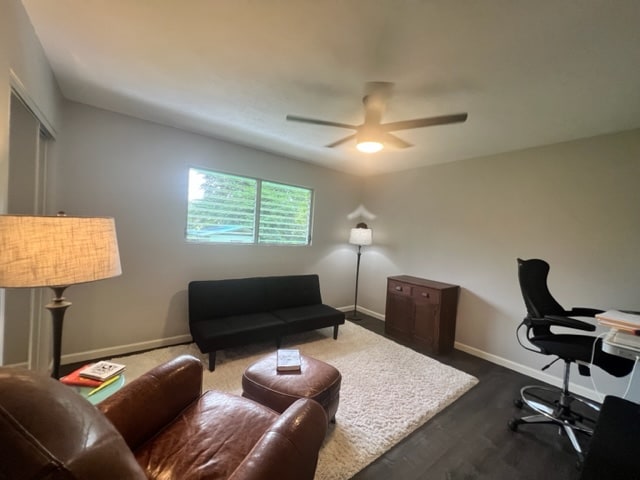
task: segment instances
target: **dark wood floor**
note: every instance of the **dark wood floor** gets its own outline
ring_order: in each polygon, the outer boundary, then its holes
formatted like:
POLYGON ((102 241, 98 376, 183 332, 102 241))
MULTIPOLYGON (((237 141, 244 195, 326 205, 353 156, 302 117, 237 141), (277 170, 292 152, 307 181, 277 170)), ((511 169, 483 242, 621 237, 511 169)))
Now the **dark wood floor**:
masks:
MULTIPOLYGON (((571 480, 579 478, 579 471, 576 466, 577 458, 567 438, 559 435, 557 428, 547 425, 521 426, 516 433, 508 429, 507 423, 511 417, 520 413, 513 403, 522 386, 540 383, 528 377, 455 349, 450 355, 434 356, 437 360, 473 375, 479 379, 479 384, 377 460, 353 477, 353 480, 446 480, 478 479, 503 480, 523 479, 528 480, 571 480)), ((364 327, 384 336, 384 322, 364 315, 363 321, 356 322, 364 327)))

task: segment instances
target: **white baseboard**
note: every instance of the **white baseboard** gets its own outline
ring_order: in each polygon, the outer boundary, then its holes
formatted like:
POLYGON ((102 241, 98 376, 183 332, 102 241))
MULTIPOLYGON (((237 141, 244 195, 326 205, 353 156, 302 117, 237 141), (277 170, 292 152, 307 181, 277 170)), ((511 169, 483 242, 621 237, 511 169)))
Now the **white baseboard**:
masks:
MULTIPOLYGON (((62 364, 76 363, 93 359, 111 357, 179 344, 191 342, 193 338, 187 334, 172 337, 105 348, 63 355, 61 360, 62 364)), ((535 369, 464 344, 455 341, 454 347, 457 349, 535 379, 558 387, 562 386, 562 379, 535 369)), ((571 383, 570 388, 572 392, 598 402, 602 401, 594 390, 571 383)), ((375 318, 384 321, 385 316, 377 312, 358 306, 358 311, 375 318)), ((353 311, 353 304, 348 306, 338 307, 338 310, 345 312, 353 311)), ((27 367, 26 362, 7 366, 18 367, 27 367)))
POLYGON ((5 364, 1 366, 11 368, 16 368, 27 369, 28 367, 28 363, 26 362, 18 362, 20 363, 9 364, 5 364))
MULTIPOLYGON (((541 371, 483 351, 455 341, 454 348, 491 362, 535 379, 561 388, 563 382, 561 378, 545 373, 541 371)), ((602 402, 602 398, 593 390, 570 382, 569 390, 578 395, 588 398, 597 402, 602 402)))
MULTIPOLYGON (((454 348, 517 372, 532 378, 558 387, 562 387, 563 380, 561 378, 548 374, 536 369, 498 356, 458 342, 454 342, 454 348)), ((602 398, 592 389, 570 382, 570 390, 576 394, 588 398, 597 402, 602 402, 602 398)), ((373 317, 384 321, 386 316, 378 313, 358 306, 359 311, 373 317)), ((343 311, 349 311, 353 310, 353 306, 339 308, 343 311)))
MULTIPOLYGON (((378 313, 368 309, 358 306, 358 311, 367 315, 378 319, 384 321, 385 317, 382 315, 378 313)), ((345 312, 350 312, 354 310, 354 305, 349 306, 337 307, 338 310, 345 312)))
POLYGON ((132 353, 184 343, 188 343, 193 341, 191 335, 185 334, 166 338, 111 347, 63 355, 61 359, 61 364, 65 364, 76 363, 99 358, 103 358, 117 356, 132 353))

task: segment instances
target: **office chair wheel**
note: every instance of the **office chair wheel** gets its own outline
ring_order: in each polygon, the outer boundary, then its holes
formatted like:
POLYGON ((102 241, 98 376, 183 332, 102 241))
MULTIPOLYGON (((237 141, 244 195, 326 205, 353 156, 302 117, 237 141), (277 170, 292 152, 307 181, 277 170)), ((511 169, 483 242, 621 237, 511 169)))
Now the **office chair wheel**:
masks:
POLYGON ((508 421, 508 427, 511 431, 516 432, 518 429, 518 425, 522 423, 524 423, 520 420, 515 418, 513 418, 508 421))
POLYGON ((519 409, 522 409, 524 405, 523 401, 520 399, 515 399, 513 402, 514 406, 519 409))

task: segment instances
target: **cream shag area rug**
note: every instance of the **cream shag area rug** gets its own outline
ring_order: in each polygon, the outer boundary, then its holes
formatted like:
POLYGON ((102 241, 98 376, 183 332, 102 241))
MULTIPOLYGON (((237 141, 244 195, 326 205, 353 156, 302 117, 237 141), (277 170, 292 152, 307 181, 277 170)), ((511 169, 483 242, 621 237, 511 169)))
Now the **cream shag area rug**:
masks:
MULTIPOLYGON (((320 454, 315 480, 343 480, 351 477, 478 383, 476 378, 398 344, 348 321, 340 327, 338 339, 333 341, 331 328, 288 337, 283 342, 282 348, 299 348, 302 353, 322 360, 336 367, 342 374, 340 401, 335 424, 330 426, 320 454)), ((112 359, 127 365, 126 376, 128 382, 157 365, 184 353, 199 357, 205 366, 204 388, 221 390, 241 395, 241 377, 246 367, 262 356, 275 350, 274 343, 218 351, 215 372, 208 372, 208 357, 200 353, 195 344, 168 347, 140 354, 112 359)))

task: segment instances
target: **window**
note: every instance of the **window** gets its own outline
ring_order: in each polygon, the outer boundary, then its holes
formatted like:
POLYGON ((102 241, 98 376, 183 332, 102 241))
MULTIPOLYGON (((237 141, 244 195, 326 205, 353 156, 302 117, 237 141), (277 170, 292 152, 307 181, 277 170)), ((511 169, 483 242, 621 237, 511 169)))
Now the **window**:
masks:
POLYGON ((187 241, 211 243, 250 243, 288 245, 308 245, 310 241, 312 190, 301 187, 195 168, 189 168, 189 191, 186 236, 187 241))

